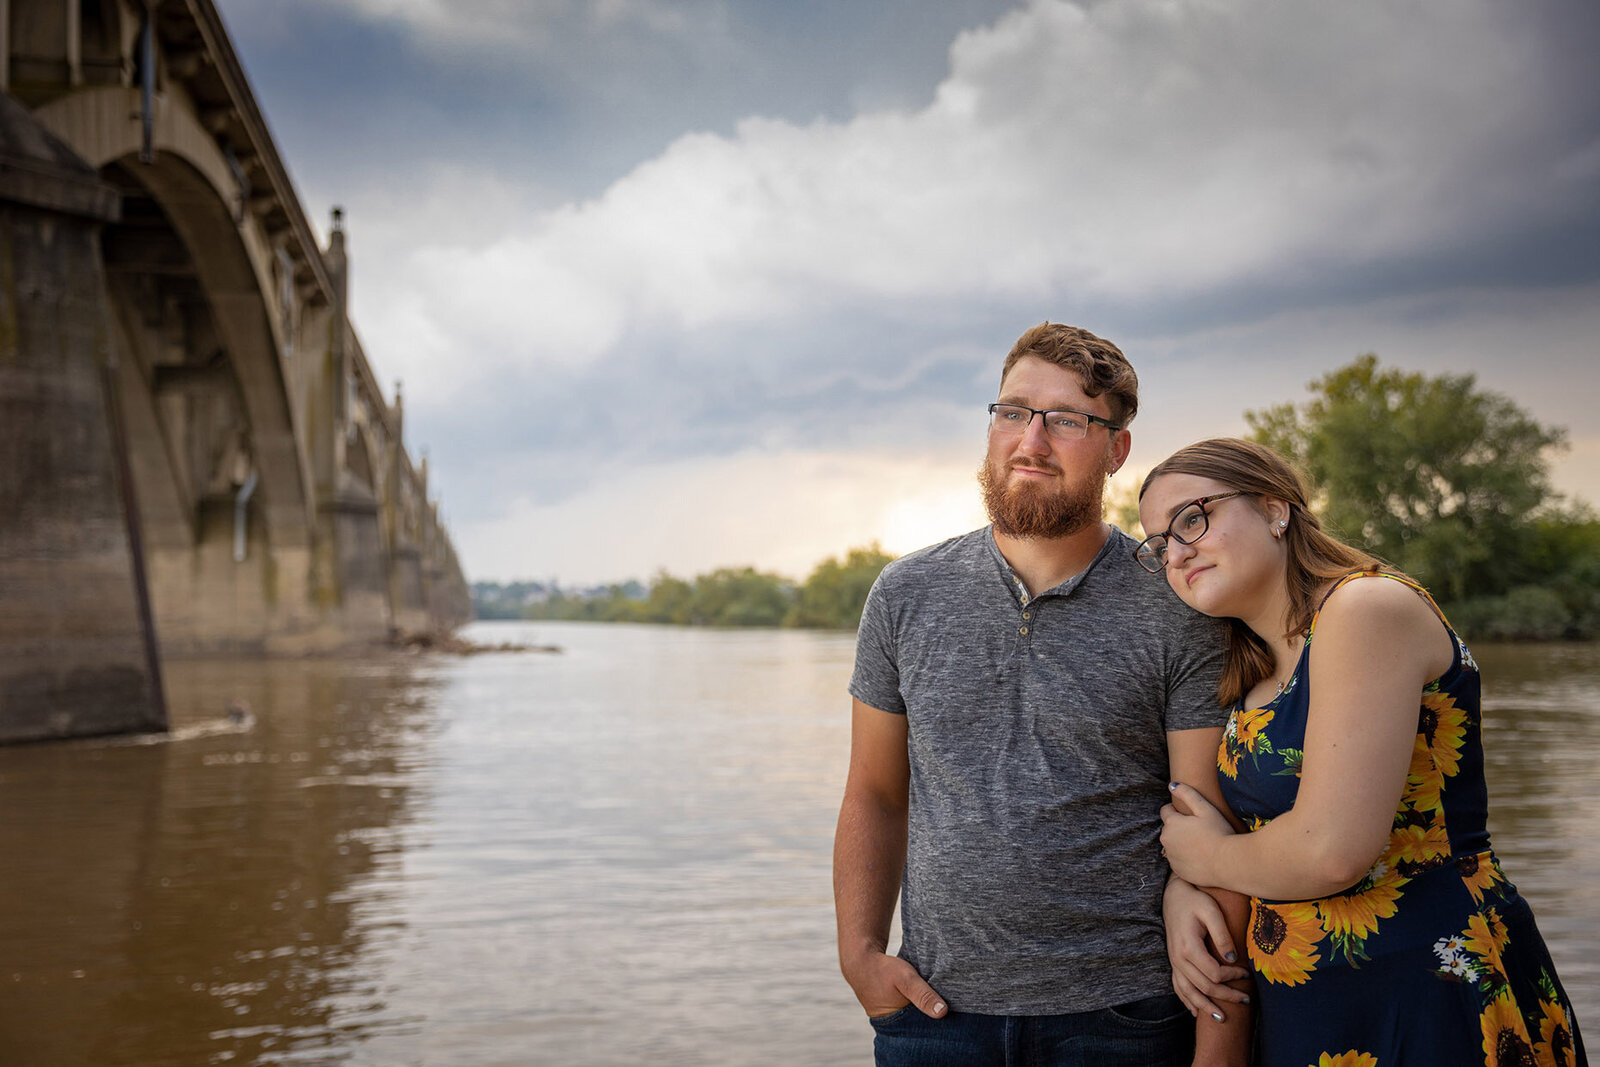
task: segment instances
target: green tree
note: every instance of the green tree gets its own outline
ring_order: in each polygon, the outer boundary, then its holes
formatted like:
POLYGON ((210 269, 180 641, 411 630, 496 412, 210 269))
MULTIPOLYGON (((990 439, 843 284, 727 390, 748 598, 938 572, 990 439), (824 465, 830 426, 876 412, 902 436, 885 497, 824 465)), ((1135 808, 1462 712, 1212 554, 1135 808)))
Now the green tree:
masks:
POLYGON ((554 588, 545 599, 528 604, 522 611, 523 618, 541 620, 563 620, 573 618, 573 612, 577 610, 577 599, 568 597, 558 588, 554 588))
POLYGON ((1571 623, 1564 637, 1593 637, 1600 633, 1600 520, 1589 506, 1579 502, 1559 509, 1552 509, 1539 520, 1535 527, 1539 547, 1542 554, 1542 568, 1531 577, 1559 595, 1571 616, 1571 623))
POLYGON ((1318 489, 1321 518, 1330 528, 1422 581, 1444 600, 1506 593, 1519 579, 1526 582, 1525 535, 1538 509, 1552 500, 1546 452, 1565 443, 1564 430, 1539 425, 1505 396, 1476 388, 1473 375, 1426 376, 1382 367, 1370 353, 1310 384, 1314 399, 1302 405, 1285 404, 1245 414, 1254 438, 1300 463, 1318 489))
POLYGON ((568 594, 555 586, 544 599, 530 603, 522 611, 522 618, 534 620, 569 621, 642 621, 642 588, 635 583, 612 584, 599 592, 568 594))
POLYGON ((603 596, 598 599, 598 620, 608 622, 647 622, 647 610, 643 588, 636 582, 609 585, 603 596))
POLYGON ((750 567, 736 569, 724 568, 697 577, 693 584, 690 602, 690 623, 717 626, 780 626, 788 615, 794 596, 794 583, 777 575, 761 573, 750 567))
POLYGON ((793 626, 852 630, 858 626, 867 594, 880 572, 894 557, 887 555, 875 541, 871 546, 852 548, 843 559, 830 558, 819 564, 800 587, 794 609, 788 620, 793 626))
POLYGON ((692 615, 693 588, 690 583, 660 571, 652 581, 646 602, 645 617, 647 621, 677 625, 686 625, 690 623, 692 615))
POLYGON ((1592 637, 1600 633, 1600 521, 1588 506, 1581 503, 1546 509, 1524 532, 1524 548, 1514 567, 1518 584, 1503 595, 1474 597, 1452 610, 1452 619, 1463 631, 1475 636, 1508 640, 1592 637))

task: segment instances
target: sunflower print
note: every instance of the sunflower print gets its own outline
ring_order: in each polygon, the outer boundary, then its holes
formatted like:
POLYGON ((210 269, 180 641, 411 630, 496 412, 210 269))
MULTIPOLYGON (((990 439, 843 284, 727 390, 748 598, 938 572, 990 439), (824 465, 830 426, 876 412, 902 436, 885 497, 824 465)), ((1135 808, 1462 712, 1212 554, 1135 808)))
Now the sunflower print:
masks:
POLYGON ((1533 1052, 1539 1064, 1552 1064, 1558 1067, 1572 1067, 1576 1058, 1575 1045, 1572 1034, 1572 1022, 1570 1013, 1560 1001, 1552 979, 1547 972, 1541 975, 1541 1015, 1538 1028, 1538 1038, 1533 1052))
POLYGON ((1273 711, 1269 708, 1237 710, 1229 718, 1219 750, 1218 768, 1229 778, 1237 778, 1239 760, 1248 754, 1254 762, 1259 756, 1273 753, 1271 743, 1265 733, 1273 718, 1273 711))
POLYGON ((1446 827, 1436 820, 1425 825, 1409 823, 1393 829, 1384 859, 1393 864, 1409 877, 1414 877, 1423 872, 1444 865, 1450 857, 1450 845, 1446 827))
MULTIPOLYGON (((1429 1062, 1465 1067, 1575 1067, 1583 1062, 1580 1029, 1525 904, 1493 855, 1484 815, 1489 805, 1482 770, 1481 682, 1467 646, 1449 629, 1458 657, 1447 672, 1421 690, 1409 761, 1384 850, 1360 882, 1320 900, 1252 901, 1246 950, 1257 973, 1261 1061, 1276 1067, 1395 1067, 1418 1056, 1407 1012, 1428 1013, 1429 1062), (1334 999, 1368 995, 1384 1008, 1360 1015, 1320 1010, 1334 999), (1448 1025, 1433 1015, 1449 1011, 1448 1025)), ((1294 806, 1305 756, 1306 726, 1312 710, 1309 637, 1291 687, 1264 708, 1235 707, 1217 754, 1224 795, 1245 826, 1257 831, 1294 806)))
POLYGON ((1249 935, 1247 939, 1248 953, 1259 974, 1267 981, 1291 986, 1305 983, 1321 957, 1315 947, 1324 935, 1315 903, 1287 903, 1269 904, 1252 900, 1249 935))
POLYGON ((1540 1062, 1537 1058, 1524 1021, 1514 1000, 1508 996, 1498 996, 1489 1001, 1480 1017, 1483 1037, 1483 1049, 1487 1067, 1539 1067, 1540 1062))
POLYGON ((1219 772, 1229 779, 1237 779, 1240 750, 1238 742, 1238 719, 1241 712, 1235 710, 1230 716, 1225 726, 1223 737, 1219 745, 1217 761, 1219 772))
POLYGON ((1466 732, 1466 714, 1448 693, 1436 691, 1423 693, 1418 737, 1425 740, 1434 765, 1445 778, 1453 777, 1459 772, 1459 763, 1466 732))
POLYGON ((1330 957, 1340 956, 1353 965, 1368 958, 1365 949, 1365 940, 1378 930, 1379 920, 1394 917, 1407 880, 1396 868, 1387 866, 1381 860, 1362 881, 1344 894, 1317 901, 1323 931, 1330 939, 1330 957))
POLYGON ((1449 978, 1468 982, 1475 986, 1484 1002, 1493 1002, 1507 996, 1510 989, 1504 960, 1508 946, 1508 932, 1496 910, 1491 907, 1470 916, 1466 929, 1456 935, 1441 939, 1434 944, 1433 951, 1439 960, 1438 973, 1449 978))
POLYGON ((1337 1054, 1323 1053, 1315 1063, 1307 1067, 1379 1067, 1379 1062, 1376 1056, 1352 1049, 1346 1052, 1337 1054))
POLYGON ((1456 859, 1456 867, 1475 904, 1482 904, 1485 893, 1495 890, 1508 884, 1492 852, 1485 852, 1461 856, 1456 859))
POLYGON ((1485 960, 1490 961, 1498 968, 1507 940, 1507 932, 1496 910, 1491 907, 1471 916, 1464 935, 1467 951, 1485 960))
POLYGON ((1437 765, 1431 746, 1424 734, 1419 732, 1415 738, 1412 757, 1402 798, 1402 808, 1417 812, 1435 813, 1443 810, 1443 793, 1445 786, 1445 776, 1437 765))
POLYGON ((1489 908, 1472 916, 1463 935, 1465 950, 1476 962, 1477 976, 1475 980, 1485 998, 1496 999, 1507 990, 1507 977, 1503 961, 1506 944, 1506 930, 1495 909, 1489 908))

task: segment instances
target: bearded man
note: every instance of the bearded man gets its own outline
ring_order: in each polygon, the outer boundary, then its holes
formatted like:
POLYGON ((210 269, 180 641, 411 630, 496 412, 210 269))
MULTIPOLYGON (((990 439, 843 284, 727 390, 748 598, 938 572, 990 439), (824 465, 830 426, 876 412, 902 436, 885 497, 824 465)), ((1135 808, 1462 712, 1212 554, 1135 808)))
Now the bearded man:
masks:
MULTIPOLYGON (((1023 334, 1005 360, 979 481, 992 525, 900 558, 885 569, 869 595, 857 636, 849 774, 835 840, 834 877, 840 967, 871 1021, 879 1065, 1178 1065, 1247 1062, 1248 1012, 1193 1019, 1173 990, 1160 911, 1169 872, 1159 850, 1159 814, 1170 780, 1216 783, 1215 755, 1227 715, 1215 698, 1224 637, 1218 623, 1194 613, 1134 561, 1135 540, 1101 520, 1106 481, 1129 456, 1138 381, 1118 347, 1077 327, 1046 323, 1023 334), (903 935, 897 955, 887 953, 897 898, 903 935)), ((1223 903, 1233 917, 1243 914, 1237 899, 1223 903)))

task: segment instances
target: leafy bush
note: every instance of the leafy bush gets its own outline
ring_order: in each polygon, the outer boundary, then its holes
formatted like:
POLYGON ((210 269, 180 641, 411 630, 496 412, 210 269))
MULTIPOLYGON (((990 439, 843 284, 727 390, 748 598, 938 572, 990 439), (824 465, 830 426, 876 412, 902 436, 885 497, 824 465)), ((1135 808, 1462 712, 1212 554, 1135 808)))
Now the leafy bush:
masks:
POLYGON ((1520 586, 1501 596, 1485 597, 1463 601, 1449 612, 1453 624, 1469 640, 1552 640, 1572 635, 1575 620, 1561 593, 1541 586, 1520 586))
POLYGON ((867 547, 853 549, 842 559, 830 558, 818 565, 800 588, 797 602, 789 620, 792 625, 817 628, 853 629, 858 626, 867 594, 881 571, 894 557, 883 552, 876 542, 867 547))

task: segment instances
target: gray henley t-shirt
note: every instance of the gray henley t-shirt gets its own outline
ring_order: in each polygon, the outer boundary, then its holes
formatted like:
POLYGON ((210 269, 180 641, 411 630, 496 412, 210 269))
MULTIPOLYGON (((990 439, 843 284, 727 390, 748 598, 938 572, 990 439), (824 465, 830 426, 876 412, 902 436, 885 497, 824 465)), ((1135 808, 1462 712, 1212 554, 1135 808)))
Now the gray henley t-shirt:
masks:
POLYGON ((1131 558, 1136 542, 1117 529, 1086 572, 1033 598, 1003 558, 988 527, 902 557, 885 568, 869 594, 858 635, 851 694, 869 706, 908 717, 910 780, 908 843, 901 902, 901 953, 956 1010, 1013 1016, 1088 1011, 1171 990, 1160 907, 1167 867, 1159 852, 1159 809, 1168 799, 1167 731, 1225 725, 1215 694, 1224 641, 1223 625, 1184 606, 1161 577, 1148 574, 1131 558))

